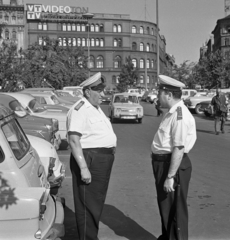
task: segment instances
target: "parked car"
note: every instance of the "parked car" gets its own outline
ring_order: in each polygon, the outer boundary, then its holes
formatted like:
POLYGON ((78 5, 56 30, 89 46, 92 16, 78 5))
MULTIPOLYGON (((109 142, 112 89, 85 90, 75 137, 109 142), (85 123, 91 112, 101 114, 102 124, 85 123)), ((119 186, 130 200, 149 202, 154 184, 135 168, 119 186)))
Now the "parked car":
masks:
POLYGON ((51 109, 55 109, 56 111, 60 110, 61 111, 68 112, 68 111, 72 106, 73 105, 72 103, 68 104, 64 103, 61 103, 55 95, 49 92, 39 92, 23 90, 19 93, 26 93, 30 94, 45 108, 50 110, 51 109))
POLYGON ((16 121, 14 112, 2 105, 0 105, 0 190, 0 239, 9 240, 26 240, 32 239, 53 240, 57 240, 64 235, 64 210, 60 199, 50 195, 49 183, 48 183, 44 168, 35 149, 31 145, 29 141, 18 122, 16 121))
POLYGON ((139 103, 138 97, 134 94, 130 93, 116 93, 118 94, 114 94, 111 102, 109 105, 108 112, 109 110, 109 116, 111 120, 111 122, 113 122, 118 119, 131 119, 136 120, 139 122, 137 123, 142 123, 142 119, 144 115, 143 110, 143 108, 139 103))
POLYGON ((43 165, 45 169, 46 175, 51 187, 52 188, 60 187, 65 177, 65 168, 64 164, 60 161, 59 157, 55 149, 52 145, 52 144, 43 139, 29 135, 27 135, 28 138, 30 142, 33 147, 37 152, 43 165))
POLYGON ((138 97, 138 98, 140 101, 144 93, 144 90, 137 88, 132 88, 130 89, 129 89, 125 92, 130 93, 135 93, 138 97))
POLYGON ((26 134, 32 135, 46 140, 47 141, 53 144, 56 150, 57 149, 58 150, 61 143, 60 135, 56 134, 59 128, 58 121, 57 119, 46 118, 34 116, 31 116, 28 111, 26 111, 24 107, 18 101, 18 100, 11 96, 4 94, 0 94, 0 103, 4 105, 6 107, 12 110, 13 110, 17 117, 17 119, 19 123, 22 127, 26 134))
POLYGON ((152 104, 154 103, 157 98, 158 91, 156 90, 151 90, 148 95, 146 99, 146 102, 148 102, 152 104))
POLYGON ((3 93, 5 94, 13 97, 17 99, 28 112, 33 116, 38 116, 46 118, 53 118, 58 120, 59 126, 58 134, 60 134, 61 139, 66 139, 66 113, 63 112, 49 111, 49 109, 46 109, 39 104, 34 97, 31 96, 31 95, 19 93, 12 93, 6 92, 8 93, 3 93))
POLYGON ((192 97, 196 95, 197 91, 198 90, 192 89, 182 89, 182 94, 181 99, 185 100, 186 99, 189 97, 192 97))
POLYGON ((145 101, 146 102, 148 95, 150 92, 151 91, 146 90, 148 91, 145 91, 141 99, 141 101, 145 101))

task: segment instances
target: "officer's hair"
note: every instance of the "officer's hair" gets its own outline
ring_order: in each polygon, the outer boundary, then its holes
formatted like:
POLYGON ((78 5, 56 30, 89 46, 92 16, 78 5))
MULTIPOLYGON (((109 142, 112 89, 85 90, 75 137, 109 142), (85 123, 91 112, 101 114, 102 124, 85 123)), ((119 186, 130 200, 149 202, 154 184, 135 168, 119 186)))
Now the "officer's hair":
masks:
POLYGON ((164 90, 167 95, 170 91, 171 92, 174 99, 181 99, 182 93, 182 91, 180 90, 176 91, 168 90, 164 90))
POLYGON ((87 99, 88 98, 85 91, 89 89, 90 88, 84 87, 86 88, 83 88, 82 92, 83 90, 83 97, 85 97, 87 99))

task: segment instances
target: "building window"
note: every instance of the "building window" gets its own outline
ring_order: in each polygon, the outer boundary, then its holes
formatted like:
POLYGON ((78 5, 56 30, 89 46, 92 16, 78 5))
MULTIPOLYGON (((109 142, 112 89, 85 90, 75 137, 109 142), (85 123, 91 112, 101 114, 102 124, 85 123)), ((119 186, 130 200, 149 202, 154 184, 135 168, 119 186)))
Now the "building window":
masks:
POLYGON ((104 32, 104 25, 102 23, 100 26, 100 32, 104 32))
POLYGON ((143 70, 144 66, 144 60, 142 59, 140 59, 140 68, 142 68, 143 70))
POLYGON ((81 45, 84 47, 86 46, 86 40, 87 39, 83 38, 82 39, 81 45))
POLYGON ((7 15, 5 15, 4 18, 7 23, 9 20, 9 16, 7 15))
POLYGON ((140 34, 144 34, 144 29, 141 25, 139 30, 140 34))
POLYGON ((117 32, 117 25, 114 25, 113 28, 113 32, 117 32))
POLYGON ((66 24, 64 22, 62 25, 62 31, 66 31, 66 24))
POLYGON ((9 39, 10 38, 9 34, 9 30, 7 28, 5 31, 5 39, 9 39))
MULTIPOLYGON (((86 25, 82 24, 84 25, 81 25, 81 28, 84 33, 86 30, 86 25)), ((80 30, 79 29, 79 31, 80 31, 80 30)))
POLYGON ((93 56, 90 56, 89 63, 89 68, 94 68, 95 66, 95 60, 93 56))
POLYGON ((143 84, 144 82, 144 78, 142 74, 140 77, 140 83, 143 84))
POLYGON ((79 24, 77 24, 77 31, 81 31, 81 25, 79 24))
POLYGON ((38 23, 38 30, 42 30, 42 24, 40 23, 38 23))
POLYGON ((137 60, 136 59, 132 59, 132 63, 134 68, 138 67, 137 66, 137 60))
POLYGON ((62 43, 62 38, 58 38, 59 43, 59 47, 60 46, 64 45, 62 43))
POLYGON ((104 60, 102 56, 98 56, 97 58, 97 62, 96 65, 97 63, 96 67, 99 68, 103 68, 104 63, 103 65, 104 61, 104 60))
POLYGON ((93 37, 91 40, 91 46, 94 47, 95 45, 95 39, 93 37))
POLYGON ((122 32, 122 28, 121 25, 118 25, 117 31, 120 32, 122 32))
POLYGON ((137 29, 136 26, 132 26, 132 33, 137 33, 137 29))
POLYGON ((154 28, 151 29, 151 34, 154 35, 154 28))
POLYGON ((104 39, 101 38, 100 41, 100 47, 103 47, 104 45, 104 39))
POLYGON ((100 46, 100 42, 98 38, 96 40, 96 45, 97 47, 100 46))
POLYGON ((43 38, 41 37, 38 38, 38 43, 39 45, 43 45, 43 38))
POLYGON ((142 43, 140 43, 140 51, 144 51, 144 44, 142 43))
POLYGON ((67 31, 71 31, 71 24, 69 22, 67 25, 67 31))
POLYGON ((47 23, 43 23, 43 30, 46 30, 44 31, 48 30, 47 23))
POLYGON ((91 24, 90 27, 90 31, 93 32, 95 31, 95 27, 94 24, 91 24))
POLYGON ((10 0, 10 5, 17 5, 17 0, 10 0))
POLYGON ((146 46, 146 51, 149 52, 150 50, 150 46, 148 42, 146 46))
POLYGON ((147 59, 146 64, 146 68, 149 69, 150 67, 150 61, 151 60, 147 59))
POLYGON ((12 34, 12 39, 15 40, 17 39, 17 34, 15 29, 13 29, 12 34))
POLYGON ((136 51, 137 50, 137 46, 136 42, 133 42, 132 45, 132 50, 136 51))
POLYGON ((12 17, 12 23, 15 24, 16 22, 16 16, 14 14, 12 17))
POLYGON ((118 42, 117 39, 114 39, 113 44, 114 47, 117 47, 118 46, 118 42))
POLYGON ((155 61, 151 60, 151 68, 154 68, 154 62, 155 61))
POLYGON ((150 78, 148 74, 147 78, 147 82, 149 85, 150 81, 150 78))
POLYGON ((77 46, 81 46, 81 38, 77 38, 77 46))
POLYGON ((95 26, 95 32, 99 32, 99 25, 97 23, 95 26))
POLYGON ((121 57, 120 56, 116 56, 114 59, 114 68, 121 68, 121 57))
POLYGON ((229 44, 229 38, 225 38, 225 46, 228 46, 229 44))
POLYGON ((72 24, 72 31, 76 31, 76 25, 74 24, 72 24))
POLYGON ((76 46, 76 38, 73 38, 72 41, 72 46, 76 46))
POLYGON ((116 75, 116 84, 118 84, 120 79, 120 78, 119 74, 117 77, 116 75))
POLYGON ((148 26, 147 29, 146 28, 147 31, 148 36, 150 33, 150 28, 148 26))
POLYGON ((68 38, 68 46, 72 46, 72 39, 70 38, 68 38))
POLYGON ((63 46, 65 47, 67 44, 67 42, 66 38, 63 38, 63 46))
POLYGON ((120 39, 118 39, 118 47, 122 47, 122 40, 120 39))

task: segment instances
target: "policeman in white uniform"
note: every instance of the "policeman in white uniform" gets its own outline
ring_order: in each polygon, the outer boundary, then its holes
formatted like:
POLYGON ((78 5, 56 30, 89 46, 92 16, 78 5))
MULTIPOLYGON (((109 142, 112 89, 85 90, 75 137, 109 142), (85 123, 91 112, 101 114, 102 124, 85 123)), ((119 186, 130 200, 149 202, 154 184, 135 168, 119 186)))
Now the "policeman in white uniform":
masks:
POLYGON ((152 164, 156 187, 158 204, 161 218, 162 228, 162 235, 157 239, 162 240, 188 240, 188 220, 187 197, 192 168, 190 160, 187 154, 194 146, 196 139, 196 126, 194 118, 181 99, 182 92, 181 90, 184 86, 184 84, 174 79, 163 75, 159 75, 159 88, 158 97, 162 107, 170 109, 166 114, 165 114, 155 135, 151 146, 152 156, 152 164))
POLYGON ((83 93, 84 97, 74 104, 67 114, 67 125, 68 141, 71 149, 70 166, 72 174, 73 189, 75 209, 75 213, 78 233, 78 239, 83 240, 97 240, 99 226, 99 222, 105 200, 114 158, 115 150, 117 139, 110 122, 99 106, 102 101, 101 94, 103 91, 105 86, 101 80, 101 73, 98 73, 83 82, 80 86, 83 87, 83 93))

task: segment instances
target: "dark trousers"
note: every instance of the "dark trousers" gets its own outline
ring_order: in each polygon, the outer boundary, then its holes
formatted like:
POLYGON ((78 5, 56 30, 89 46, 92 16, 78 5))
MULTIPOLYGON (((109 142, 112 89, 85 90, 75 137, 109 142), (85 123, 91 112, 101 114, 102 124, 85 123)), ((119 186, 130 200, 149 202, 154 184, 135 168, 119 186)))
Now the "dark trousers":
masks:
POLYGON ((220 131, 224 131, 225 119, 225 113, 223 113, 223 114, 219 116, 215 116, 214 124, 215 132, 218 132, 218 127, 217 126, 220 121, 220 131))
POLYGON ((156 187, 157 193, 157 198, 159 210, 161 218, 162 230, 162 234, 159 239, 164 240, 188 240, 188 218, 187 197, 192 168, 190 160, 185 153, 178 171, 177 176, 175 180, 175 191, 168 193, 163 190, 164 182, 168 174, 170 163, 171 155, 168 155, 167 160, 158 161, 156 156, 152 155, 152 164, 156 187), (180 187, 178 189, 178 183, 180 183, 180 187), (180 231, 177 231, 179 227, 180 231))
POLYGON ((98 238, 99 222, 103 208, 106 196, 111 173, 112 167, 114 160, 114 153, 99 153, 91 149, 84 149, 83 152, 88 167, 92 177, 92 181, 90 184, 86 184, 81 180, 81 176, 79 167, 72 154, 70 158, 70 167, 72 174, 73 193, 74 197, 75 210, 75 214, 77 226, 78 236, 76 239, 83 240, 97 240, 98 238))

